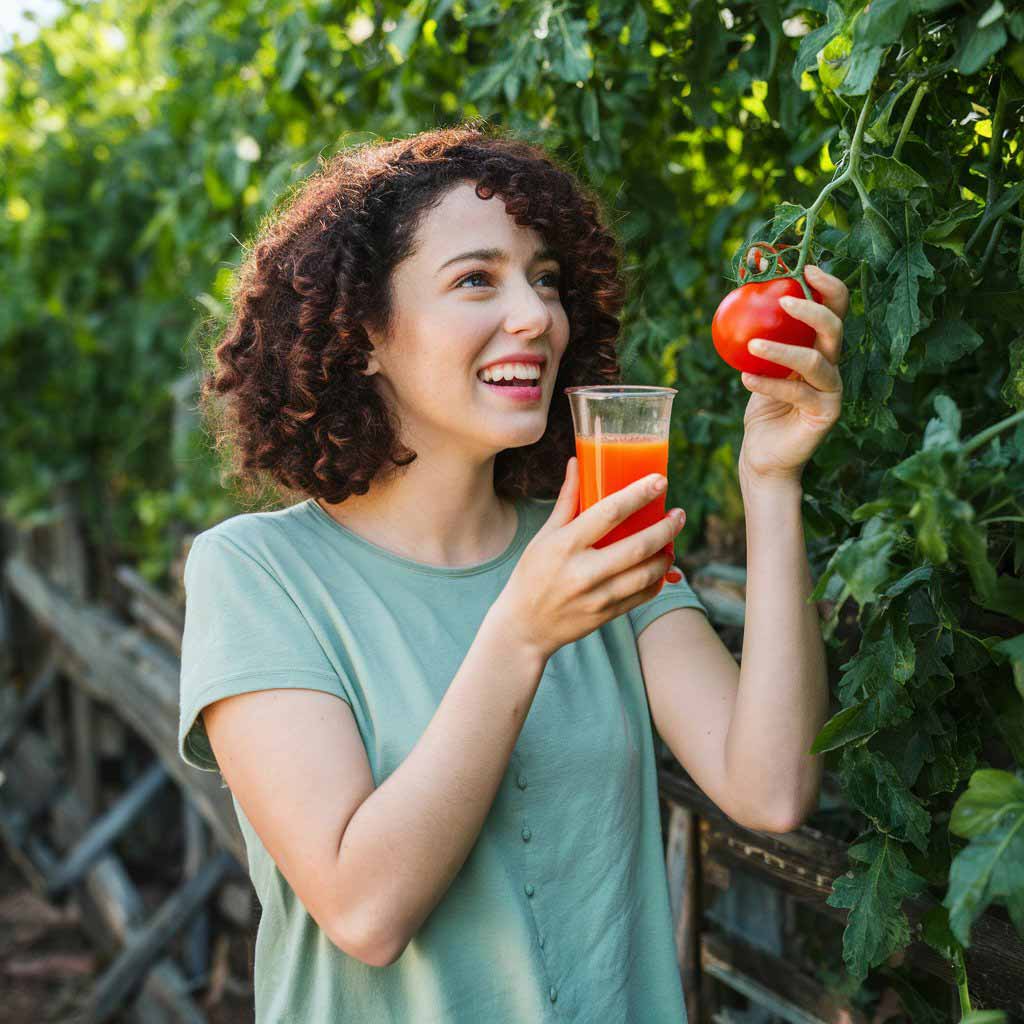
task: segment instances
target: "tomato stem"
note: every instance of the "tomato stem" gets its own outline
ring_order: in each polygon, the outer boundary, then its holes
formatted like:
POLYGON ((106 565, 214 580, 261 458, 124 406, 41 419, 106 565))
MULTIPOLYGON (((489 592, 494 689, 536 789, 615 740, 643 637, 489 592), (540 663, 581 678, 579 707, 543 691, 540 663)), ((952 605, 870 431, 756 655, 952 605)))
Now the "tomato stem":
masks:
POLYGON ((874 77, 869 87, 857 121, 849 152, 849 162, 845 170, 824 187, 812 205, 807 211, 805 225, 797 264, 790 276, 799 282, 807 300, 812 298, 810 290, 804 279, 803 269, 806 264, 815 223, 820 210, 829 194, 845 182, 852 178, 863 203, 866 197, 859 175, 859 167, 864 133, 868 115, 873 103, 875 82, 874 77))
MULTIPOLYGON (((972 248, 991 222, 991 209, 998 195, 1002 179, 1001 141, 1006 112, 1007 92, 1004 86, 1004 80, 1001 76, 999 84, 994 114, 992 120, 990 145, 988 164, 986 206, 977 226, 965 244, 964 253, 972 248)), ((997 219, 981 263, 974 274, 975 280, 980 280, 994 249, 1002 230, 999 219, 997 219)))
POLYGON ((928 89, 927 83, 922 82, 918 87, 913 97, 909 108, 902 124, 892 155, 894 159, 898 159, 904 143, 923 98, 928 89))
POLYGON ((982 431, 963 445, 961 451, 964 456, 969 455, 1007 428, 1019 422, 1024 420, 1024 410, 1021 410, 982 431))

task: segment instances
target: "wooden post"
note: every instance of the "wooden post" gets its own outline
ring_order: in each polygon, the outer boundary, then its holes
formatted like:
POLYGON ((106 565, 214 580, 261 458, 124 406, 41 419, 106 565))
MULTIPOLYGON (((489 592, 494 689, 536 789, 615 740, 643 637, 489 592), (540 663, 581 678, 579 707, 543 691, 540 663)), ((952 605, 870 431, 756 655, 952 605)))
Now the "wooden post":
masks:
POLYGON ((688 1018, 696 1024, 700 1016, 699 939, 701 911, 698 884, 698 850, 696 838, 696 817, 693 812, 669 801, 670 812, 667 845, 667 866, 672 916, 675 926, 675 937, 678 961, 688 1018))
MULTIPOLYGON (((185 847, 184 854, 183 875, 184 879, 194 879, 208 859, 211 852, 207 828, 202 818, 193 804, 186 789, 181 790, 185 847)), ((193 982, 205 975, 210 968, 210 916, 205 906, 200 908, 185 929, 182 938, 182 961, 187 976, 193 982)))
MULTIPOLYGON (((60 484, 56 489, 54 501, 56 517, 50 531, 51 541, 48 562, 45 568, 51 580, 65 591, 71 601, 79 604, 88 599, 88 573, 86 549, 80 526, 73 489, 68 484, 60 484)), ((91 698, 78 687, 71 688, 72 777, 72 782, 90 817, 99 813, 98 766, 94 740, 96 722, 91 698)))

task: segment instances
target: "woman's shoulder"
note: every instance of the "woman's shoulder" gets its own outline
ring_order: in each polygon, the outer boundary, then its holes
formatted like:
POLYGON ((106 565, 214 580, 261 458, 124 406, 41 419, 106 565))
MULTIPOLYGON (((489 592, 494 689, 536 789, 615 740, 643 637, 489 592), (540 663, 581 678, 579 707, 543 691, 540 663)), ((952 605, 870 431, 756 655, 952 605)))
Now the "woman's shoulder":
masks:
POLYGON ((207 549, 232 551, 265 565, 278 561, 282 554, 292 547, 290 537, 298 525, 303 502, 283 509, 237 513, 197 533, 193 539, 189 554, 207 549))

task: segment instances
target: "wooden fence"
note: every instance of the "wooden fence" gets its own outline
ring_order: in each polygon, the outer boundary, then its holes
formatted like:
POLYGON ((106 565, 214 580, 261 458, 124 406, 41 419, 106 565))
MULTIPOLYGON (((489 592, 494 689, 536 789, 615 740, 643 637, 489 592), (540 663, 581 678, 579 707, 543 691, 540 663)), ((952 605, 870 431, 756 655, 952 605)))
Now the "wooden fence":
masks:
MULTIPOLYGON (((200 1024, 207 1019, 193 997, 195 988, 226 981, 220 937, 211 934, 211 905, 236 928, 255 933, 255 908, 243 841, 228 792, 218 774, 194 771, 177 754, 179 662, 183 609, 125 565, 114 570, 114 595, 104 603, 90 599, 85 553, 70 505, 53 524, 28 531, 3 526, 0 624, 0 838, 34 890, 45 899, 74 899, 91 940, 102 953, 106 967, 95 980, 82 1024, 120 1019, 143 1024, 200 1024), (170 794, 179 813, 183 859, 180 884, 149 912, 113 844, 131 833, 143 811, 170 794), (104 801, 98 781, 100 758, 118 760, 123 783, 116 797, 104 801)), ((834 994, 807 964, 800 914, 806 912, 837 951, 847 912, 825 903, 835 877, 848 868, 846 843, 808 826, 781 836, 744 829, 720 812, 661 746, 659 764, 667 869, 681 975, 691 1023, 767 1022, 870 1024, 864 1014, 834 994)), ((976 922, 966 960, 974 1006, 1009 1010, 1011 1022, 1024 1022, 1024 946, 1000 908, 993 908, 976 922)), ((690 576, 715 625, 734 653, 741 650, 744 570, 710 564, 690 576)), ((917 939, 905 953, 912 965, 949 987, 950 1021, 959 1019, 950 965, 917 939)), ((928 897, 905 902, 913 927, 935 902, 928 897)), ((835 800, 827 775, 822 798, 835 800)))

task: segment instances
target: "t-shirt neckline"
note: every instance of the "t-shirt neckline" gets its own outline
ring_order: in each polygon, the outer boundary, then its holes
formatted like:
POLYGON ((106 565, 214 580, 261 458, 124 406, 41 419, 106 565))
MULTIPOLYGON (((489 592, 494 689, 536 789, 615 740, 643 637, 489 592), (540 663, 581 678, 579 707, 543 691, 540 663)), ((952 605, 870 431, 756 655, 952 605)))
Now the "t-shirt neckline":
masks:
POLYGON ((407 558, 377 545, 346 527, 330 516, 312 496, 302 503, 316 520, 332 528, 351 542, 373 554, 412 571, 431 575, 449 577, 463 577, 487 572, 503 564, 519 552, 526 537, 528 525, 526 511, 522 500, 517 498, 514 502, 517 516, 517 529, 511 542, 503 552, 484 562, 462 567, 451 567, 437 566, 407 558))

